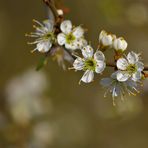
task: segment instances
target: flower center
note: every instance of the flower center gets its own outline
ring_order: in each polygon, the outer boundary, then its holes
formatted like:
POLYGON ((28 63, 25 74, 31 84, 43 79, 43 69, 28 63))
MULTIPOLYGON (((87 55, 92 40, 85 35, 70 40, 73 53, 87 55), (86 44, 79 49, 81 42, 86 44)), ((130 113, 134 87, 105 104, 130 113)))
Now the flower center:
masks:
POLYGON ((73 42, 76 38, 75 37, 72 33, 71 33, 67 35, 66 38, 66 42, 69 44, 73 42))
POLYGON ((127 67, 127 71, 131 74, 135 73, 137 70, 137 66, 133 64, 131 64, 127 67))
POLYGON ((51 39, 53 42, 55 39, 54 33, 50 32, 49 32, 42 37, 45 39, 51 39))
POLYGON ((84 70, 87 71, 85 70, 90 70, 95 71, 96 65, 97 64, 95 60, 92 58, 87 60, 86 59, 84 66, 84 70))

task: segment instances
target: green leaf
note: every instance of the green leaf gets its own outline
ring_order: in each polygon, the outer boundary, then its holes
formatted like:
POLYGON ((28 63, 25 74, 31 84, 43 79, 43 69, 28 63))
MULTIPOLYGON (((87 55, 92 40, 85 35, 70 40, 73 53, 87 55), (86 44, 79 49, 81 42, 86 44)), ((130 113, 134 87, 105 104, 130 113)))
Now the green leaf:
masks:
POLYGON ((41 57, 41 58, 36 68, 36 71, 38 71, 42 69, 47 63, 47 57, 41 57))

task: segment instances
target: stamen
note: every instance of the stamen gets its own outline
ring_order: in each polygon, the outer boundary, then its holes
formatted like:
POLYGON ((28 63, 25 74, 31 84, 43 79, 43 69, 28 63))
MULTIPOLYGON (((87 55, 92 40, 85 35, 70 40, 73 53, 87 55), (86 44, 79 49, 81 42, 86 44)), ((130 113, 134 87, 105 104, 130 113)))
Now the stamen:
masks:
POLYGON ((39 36, 30 34, 25 34, 26 37, 33 37, 37 38, 39 36))
POLYGON ((81 80, 82 82, 81 78, 78 84, 81 85, 81 80))
POLYGON ((115 99, 114 95, 112 98, 113 107, 114 106, 116 106, 115 99))
POLYGON ((140 93, 140 91, 139 91, 134 87, 132 88, 138 93, 140 93))
POLYGON ((34 28, 38 31, 44 34, 46 33, 45 30, 41 29, 38 27, 34 25, 33 24, 33 28, 34 28))
POLYGON ((38 21, 34 19, 33 18, 33 22, 34 22, 41 26, 42 27, 44 27, 43 24, 42 24, 38 21))
POLYGON ((29 52, 33 53, 38 49, 36 48, 32 50, 29 52))
POLYGON ((75 70, 75 68, 74 67, 70 67, 70 68, 67 69, 69 70, 75 70))

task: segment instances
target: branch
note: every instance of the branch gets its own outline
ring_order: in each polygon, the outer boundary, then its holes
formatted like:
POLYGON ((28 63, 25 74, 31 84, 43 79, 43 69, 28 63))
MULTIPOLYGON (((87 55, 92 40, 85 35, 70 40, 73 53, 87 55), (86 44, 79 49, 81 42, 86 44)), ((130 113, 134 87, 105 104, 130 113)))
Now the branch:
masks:
POLYGON ((148 71, 148 66, 145 66, 144 69, 144 71, 148 71))
POLYGON ((57 20, 59 16, 57 10, 55 6, 55 4, 54 0, 43 0, 43 1, 51 10, 55 18, 55 20, 57 20))

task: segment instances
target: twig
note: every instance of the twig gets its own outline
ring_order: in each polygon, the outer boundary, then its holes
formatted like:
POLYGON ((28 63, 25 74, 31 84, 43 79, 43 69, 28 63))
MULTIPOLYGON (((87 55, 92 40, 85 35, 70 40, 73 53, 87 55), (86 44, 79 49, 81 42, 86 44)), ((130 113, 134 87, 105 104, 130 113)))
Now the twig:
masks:
POLYGON ((57 10, 55 6, 55 4, 54 0, 43 0, 43 1, 51 10, 55 18, 55 20, 57 20, 59 16, 57 10))
POLYGON ((145 66, 144 69, 144 71, 148 71, 148 66, 145 66))
POLYGON ((115 68, 116 66, 116 64, 109 62, 105 64, 107 65, 106 66, 115 68))

